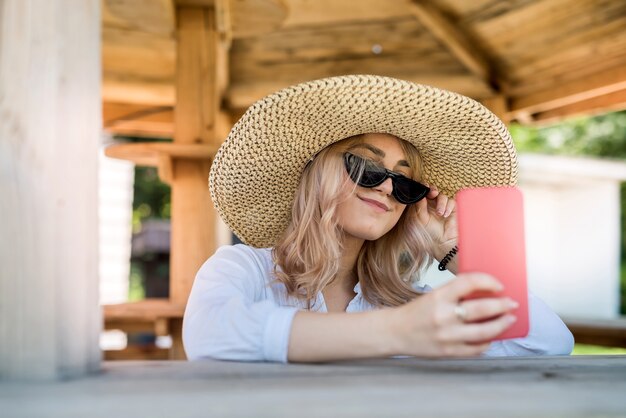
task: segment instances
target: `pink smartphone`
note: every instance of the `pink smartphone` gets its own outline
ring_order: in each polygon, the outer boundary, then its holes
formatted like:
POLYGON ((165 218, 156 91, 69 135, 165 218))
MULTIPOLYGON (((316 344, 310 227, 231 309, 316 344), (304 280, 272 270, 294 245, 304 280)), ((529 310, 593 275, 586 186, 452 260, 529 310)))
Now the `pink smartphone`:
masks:
MULTIPOLYGON (((526 266, 523 200, 521 191, 515 187, 486 187, 462 189, 456 194, 458 233, 458 262, 459 272, 483 272, 492 275, 504 285, 504 290, 495 296, 508 296, 519 303, 519 307, 511 313, 517 316, 517 321, 501 334, 497 336, 495 340, 523 337, 527 335, 529 330, 528 295, 526 266)), ((494 295, 481 292, 471 295, 468 299, 494 295)))

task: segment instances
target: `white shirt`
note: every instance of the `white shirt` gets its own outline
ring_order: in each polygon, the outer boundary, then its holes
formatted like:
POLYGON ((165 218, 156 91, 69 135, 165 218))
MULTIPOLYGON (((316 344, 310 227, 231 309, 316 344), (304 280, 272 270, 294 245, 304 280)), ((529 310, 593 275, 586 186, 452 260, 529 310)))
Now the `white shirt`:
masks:
MULTIPOLYGON (((272 283, 274 266, 270 249, 259 249, 240 244, 220 247, 213 256, 206 261, 197 273, 184 315, 183 340, 188 360, 207 358, 241 361, 256 361, 287 362, 288 343, 293 317, 298 310, 307 310, 306 301, 288 295, 283 283, 272 283)), ((573 347, 573 336, 559 317, 541 300, 529 293, 530 332, 526 338, 493 341, 484 356, 544 355, 569 355, 573 347)), ((353 290, 356 294, 347 307, 346 312, 356 312, 378 309, 362 297, 359 282, 353 290)), ((321 291, 312 307, 312 311, 327 312, 321 291)), ((425 292, 432 290, 428 285, 416 289, 425 292)))

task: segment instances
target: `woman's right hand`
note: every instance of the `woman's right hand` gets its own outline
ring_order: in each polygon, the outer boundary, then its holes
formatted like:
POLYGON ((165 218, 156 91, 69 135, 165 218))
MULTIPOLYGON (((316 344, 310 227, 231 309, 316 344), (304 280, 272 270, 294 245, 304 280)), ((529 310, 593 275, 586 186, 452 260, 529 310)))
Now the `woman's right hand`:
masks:
POLYGON ((465 357, 478 356, 488 348, 491 340, 513 324, 516 317, 509 312, 517 307, 517 303, 506 297, 489 297, 462 301, 463 299, 476 291, 499 292, 504 288, 494 277, 481 273, 465 273, 459 275, 449 283, 404 305, 389 310, 395 351, 402 355, 408 355, 420 357, 465 357))

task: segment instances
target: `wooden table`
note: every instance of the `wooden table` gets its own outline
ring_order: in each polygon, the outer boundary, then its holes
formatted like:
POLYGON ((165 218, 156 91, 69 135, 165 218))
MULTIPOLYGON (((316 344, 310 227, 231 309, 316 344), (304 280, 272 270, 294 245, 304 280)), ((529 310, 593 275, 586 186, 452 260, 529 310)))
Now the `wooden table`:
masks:
POLYGON ((626 356, 577 356, 561 357, 450 360, 392 359, 313 365, 220 362, 208 361, 191 363, 176 361, 150 362, 104 362, 102 374, 64 382, 31 384, 0 381, 0 414, 4 417, 190 417, 455 417, 593 417, 626 416, 626 356))

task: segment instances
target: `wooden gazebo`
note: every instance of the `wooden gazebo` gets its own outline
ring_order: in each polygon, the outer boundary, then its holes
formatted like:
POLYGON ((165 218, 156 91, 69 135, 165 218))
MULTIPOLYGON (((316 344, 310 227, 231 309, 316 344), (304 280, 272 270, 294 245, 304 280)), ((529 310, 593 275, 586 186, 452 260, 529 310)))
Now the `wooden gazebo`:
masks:
MULTIPOLYGON (((265 94, 296 82, 335 74, 368 73, 388 75, 447 88, 479 99, 505 120, 539 123, 571 115, 626 107, 626 3, 621 0, 431 0, 358 0, 80 0, 3 0, 0 4, 0 263, 0 378, 55 379, 78 376, 101 369, 101 352, 97 342, 103 318, 98 303, 98 254, 97 171, 102 128, 114 133, 173 138, 172 143, 119 145, 108 150, 109 155, 159 167, 160 177, 172 185, 171 299, 137 306, 105 307, 105 318, 129 325, 158 327, 159 332, 179 335, 182 310, 197 267, 215 250, 214 215, 207 192, 206 178, 211 158, 232 123, 248 105, 265 94)), ((171 356, 183 356, 178 340, 171 356)))
POLYGON ((505 122, 544 123, 572 115, 626 108, 626 3, 622 1, 560 0, 463 1, 459 0, 414 1, 348 0, 102 0, 102 97, 104 129, 115 134, 173 138, 172 143, 117 144, 106 151, 109 156, 158 167, 160 178, 172 186, 172 225, 170 299, 104 307, 107 328, 141 329, 147 327, 174 337, 173 358, 183 358, 180 336, 182 313, 195 273, 201 264, 215 249, 215 216, 205 183, 211 159, 233 122, 258 98, 291 84, 334 75, 366 73, 386 75, 453 90, 481 101, 505 122))

